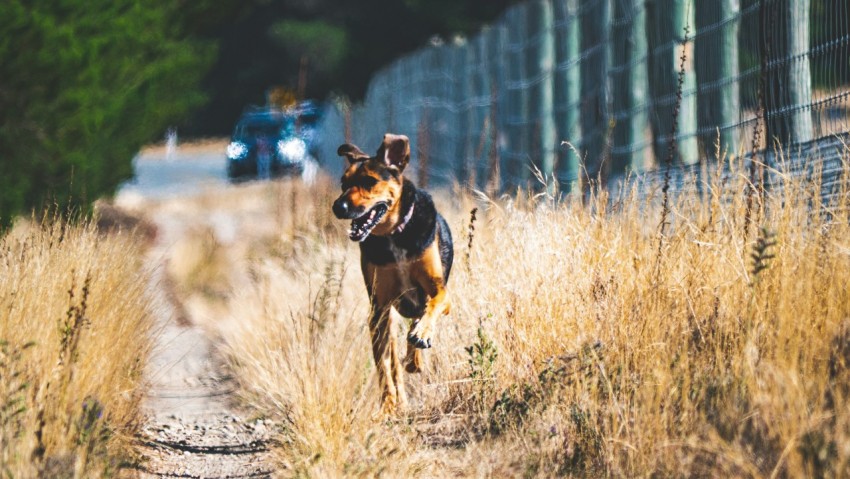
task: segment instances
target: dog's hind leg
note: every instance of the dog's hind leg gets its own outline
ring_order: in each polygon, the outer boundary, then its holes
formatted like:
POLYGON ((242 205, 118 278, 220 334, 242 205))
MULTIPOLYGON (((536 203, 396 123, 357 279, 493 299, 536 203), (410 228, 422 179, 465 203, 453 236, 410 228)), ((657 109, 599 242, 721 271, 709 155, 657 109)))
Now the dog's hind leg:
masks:
POLYGON ((382 393, 381 404, 381 410, 383 414, 395 414, 397 407, 405 407, 406 397, 401 376, 396 342, 392 331, 393 319, 388 308, 374 308, 369 322, 374 360, 382 393))
POLYGON ((395 334, 395 326, 399 319, 398 312, 392 308, 390 312, 391 318, 389 321, 389 345, 391 361, 391 367, 393 379, 397 396, 397 401, 398 409, 404 411, 407 406, 407 397, 404 384, 403 372, 398 349, 398 343, 395 334))
POLYGON ((407 348, 406 356, 404 361, 405 369, 408 373, 420 373, 424 368, 424 358, 422 349, 418 348, 412 344, 408 343, 407 348))

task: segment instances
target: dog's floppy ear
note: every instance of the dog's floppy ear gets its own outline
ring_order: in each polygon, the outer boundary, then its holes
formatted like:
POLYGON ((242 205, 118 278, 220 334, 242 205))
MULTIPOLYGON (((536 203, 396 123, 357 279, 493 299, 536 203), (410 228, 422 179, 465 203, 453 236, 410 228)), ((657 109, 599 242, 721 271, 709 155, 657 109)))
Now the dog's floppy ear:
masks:
POLYGON ((377 155, 379 159, 383 159, 388 166, 393 166, 397 167, 399 171, 403 171, 410 159, 410 151, 409 140, 407 136, 388 133, 384 135, 382 144, 378 150, 377 155))
POLYGON ((352 144, 346 143, 339 146, 337 153, 340 156, 345 156, 351 163, 360 162, 369 159, 370 157, 356 146, 352 144))

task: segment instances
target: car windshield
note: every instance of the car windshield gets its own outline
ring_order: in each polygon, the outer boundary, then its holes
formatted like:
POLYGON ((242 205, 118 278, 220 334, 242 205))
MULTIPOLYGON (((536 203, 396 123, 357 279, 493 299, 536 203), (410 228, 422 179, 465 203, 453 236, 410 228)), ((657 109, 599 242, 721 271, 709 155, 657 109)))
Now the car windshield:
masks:
POLYGON ((319 121, 320 117, 317 112, 310 112, 300 115, 299 121, 302 123, 300 124, 311 127, 316 127, 319 121))
POLYGON ((241 137, 275 137, 287 135, 293 128, 293 120, 289 118, 278 120, 265 120, 244 121, 237 126, 236 136, 241 137))

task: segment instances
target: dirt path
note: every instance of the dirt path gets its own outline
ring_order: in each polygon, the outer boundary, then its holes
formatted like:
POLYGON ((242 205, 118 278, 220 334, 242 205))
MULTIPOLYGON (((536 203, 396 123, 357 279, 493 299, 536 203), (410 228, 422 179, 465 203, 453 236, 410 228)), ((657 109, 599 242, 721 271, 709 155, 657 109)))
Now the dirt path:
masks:
POLYGON ((141 439, 144 445, 141 451, 146 460, 143 464, 141 477, 229 478, 270 477, 270 468, 266 465, 267 445, 272 426, 262 419, 251 419, 235 408, 232 395, 233 385, 216 355, 212 342, 201 329, 191 324, 178 324, 178 315, 172 315, 162 327, 156 350, 149 366, 152 388, 144 403, 147 419, 141 439))
MULTIPOLYGON (((147 418, 140 438, 142 460, 138 477, 144 478, 167 477, 192 478, 258 478, 271 477, 267 451, 273 425, 266 420, 255 418, 236 407, 233 392, 235 386, 217 353, 214 339, 168 290, 170 281, 165 276, 167 262, 175 245, 188 226, 184 218, 169 213, 169 208, 155 208, 156 212, 151 219, 157 227, 156 244, 150 251, 151 262, 156 269, 153 288, 165 304, 157 329, 156 345, 146 373, 152 386, 142 405, 147 418)), ((150 163, 161 161, 155 157, 142 160, 137 170, 144 172, 146 167, 163 177, 165 181, 155 181, 148 177, 140 178, 139 183, 152 182, 156 188, 142 189, 134 187, 131 195, 119 196, 117 205, 139 211, 147 210, 153 200, 164 200, 158 191, 174 192, 166 186, 168 178, 182 178, 168 173, 168 164, 158 163, 166 168, 151 168, 150 163)), ((186 169, 186 164, 172 163, 186 169)), ((202 159, 199 164, 209 166, 202 159)))
MULTIPOLYGON (((273 425, 262 419, 252 418, 236 408, 233 393, 234 385, 216 352, 214 340, 179 307, 172 303, 160 320, 155 351, 148 368, 148 373, 151 389, 143 405, 147 419, 143 429, 141 454, 144 458, 140 477, 221 478, 253 478, 270 477, 271 470, 267 463, 267 446, 273 425)), ((167 243, 152 253, 152 257, 167 257, 167 243)), ((169 284, 162 277, 155 280, 159 287, 169 284)))

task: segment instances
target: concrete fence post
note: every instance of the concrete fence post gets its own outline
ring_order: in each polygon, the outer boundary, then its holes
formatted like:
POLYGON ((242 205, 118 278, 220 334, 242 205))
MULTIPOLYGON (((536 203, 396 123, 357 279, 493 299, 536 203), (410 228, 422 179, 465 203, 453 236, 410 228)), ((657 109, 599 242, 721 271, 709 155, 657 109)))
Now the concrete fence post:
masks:
POLYGON ((701 149, 709 159, 718 158, 725 148, 734 153, 739 146, 739 137, 738 128, 733 126, 737 123, 740 110, 740 85, 738 81, 731 81, 739 75, 739 51, 738 44, 739 22, 728 20, 740 14, 740 0, 718 0, 714 2, 697 2, 696 22, 698 30, 711 29, 709 33, 699 38, 695 44, 697 85, 700 93, 698 103, 698 126, 702 133, 700 134, 701 149), (718 138, 716 128, 719 124, 720 152, 715 149, 718 138))
POLYGON ((493 193, 500 191, 504 183, 503 177, 504 171, 502 165, 505 150, 508 127, 505 113, 507 109, 506 69, 507 51, 507 30, 504 17, 486 32, 487 64, 487 72, 489 76, 490 92, 490 123, 491 127, 490 142, 490 147, 488 151, 487 182, 486 191, 493 193))
POLYGON ((508 35, 507 40, 507 65, 506 94, 508 98, 505 113, 506 123, 508 132, 506 148, 502 157, 502 174, 503 186, 508 189, 512 189, 518 186, 525 186, 527 157, 528 151, 527 147, 528 141, 527 126, 528 116, 528 94, 526 86, 525 46, 527 42, 526 25, 527 4, 522 4, 514 7, 506 15, 508 35))
POLYGON ((609 57, 608 44, 610 37, 611 18, 609 1, 601 0, 594 2, 588 2, 582 7, 581 20, 581 130, 583 134, 581 144, 577 145, 586 158, 587 175, 594 179, 600 173, 605 162, 604 154, 609 135, 609 106, 608 75, 609 57))
POLYGON ((556 0, 554 4, 555 44, 556 63, 553 99, 558 143, 558 156, 555 172, 562 189, 570 192, 579 178, 580 158, 574 149, 563 143, 563 141, 580 148, 581 132, 580 114, 581 98, 581 81, 580 30, 581 24, 578 14, 578 0, 556 0))
POLYGON ((646 65, 647 49, 646 30, 645 26, 646 18, 643 0, 613 0, 614 5, 610 51, 612 62, 610 73, 612 88, 612 112, 614 124, 613 131, 610 178, 623 177, 628 170, 643 170, 645 151, 641 145, 646 141, 647 121, 647 112, 645 107, 648 91, 647 69, 646 65))
POLYGON ((556 129, 553 109, 554 101, 555 33, 554 26, 554 16, 552 0, 534 0, 529 3, 528 24, 528 40, 531 46, 528 56, 528 74, 530 102, 531 149, 531 162, 538 166, 546 181, 545 190, 553 192, 555 187, 554 176, 554 169, 556 154, 556 129))
POLYGON ((647 29, 649 49, 651 53, 649 57, 650 90, 653 102, 653 109, 651 115, 654 139, 653 143, 656 162, 662 164, 667 161, 671 135, 675 129, 677 145, 676 154, 672 161, 690 164, 698 162, 698 154, 696 132, 696 106, 693 39, 695 28, 695 8, 692 0, 647 0, 647 29), (685 55, 684 70, 684 80, 681 91, 676 91, 682 55, 685 55), (678 118, 674 118, 674 111, 677 100, 677 96, 681 96, 678 118), (683 44, 686 26, 689 32, 688 42, 683 44), (677 123, 674 130, 673 124, 675 119, 677 123))
POLYGON ((774 66, 768 67, 768 87, 765 96, 767 122, 768 148, 772 148, 774 140, 786 144, 809 141, 813 136, 812 112, 808 105, 812 98, 812 89, 809 52, 810 11, 811 7, 811 0, 763 0, 762 15, 766 16, 762 35, 766 35, 768 62, 774 66))

